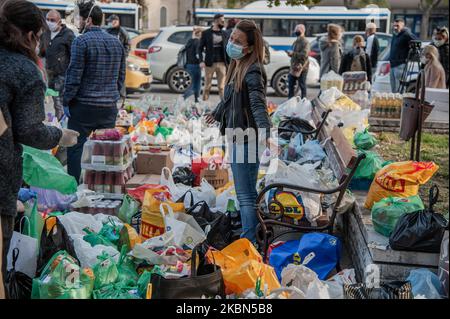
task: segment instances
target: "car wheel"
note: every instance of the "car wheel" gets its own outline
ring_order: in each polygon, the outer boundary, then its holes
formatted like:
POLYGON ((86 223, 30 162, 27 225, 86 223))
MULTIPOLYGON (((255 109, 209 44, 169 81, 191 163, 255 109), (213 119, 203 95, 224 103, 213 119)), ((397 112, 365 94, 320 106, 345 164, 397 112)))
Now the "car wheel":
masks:
POLYGON ((185 92, 190 86, 192 82, 191 76, 190 75, 185 69, 177 67, 174 67, 174 68, 170 70, 168 75, 167 78, 167 82, 171 91, 181 94, 185 92))
MULTIPOLYGON (((289 93, 288 79, 289 73, 289 69, 285 69, 280 71, 274 76, 274 79, 272 83, 272 86, 275 91, 276 95, 280 97, 288 97, 289 93)), ((296 86, 295 90, 295 94, 297 94, 299 89, 297 84, 296 86)))

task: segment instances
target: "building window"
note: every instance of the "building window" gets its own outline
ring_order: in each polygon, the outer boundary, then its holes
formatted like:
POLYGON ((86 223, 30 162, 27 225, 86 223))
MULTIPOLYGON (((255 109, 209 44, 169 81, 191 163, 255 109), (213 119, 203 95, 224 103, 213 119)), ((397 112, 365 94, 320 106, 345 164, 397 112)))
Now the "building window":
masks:
POLYGON ((160 13, 160 26, 162 27, 166 27, 167 25, 167 8, 163 6, 162 8, 161 6, 160 13))

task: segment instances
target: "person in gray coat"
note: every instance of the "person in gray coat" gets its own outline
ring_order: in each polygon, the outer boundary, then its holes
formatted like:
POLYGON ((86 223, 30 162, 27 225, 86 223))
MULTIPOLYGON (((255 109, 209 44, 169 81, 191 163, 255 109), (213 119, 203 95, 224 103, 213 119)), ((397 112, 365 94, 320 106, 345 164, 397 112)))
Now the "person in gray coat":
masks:
POLYGON ((321 58, 320 77, 327 73, 331 71, 338 73, 340 68, 340 65, 342 58, 343 51, 341 42, 342 34, 342 30, 341 26, 334 24, 329 24, 327 28, 328 34, 319 40, 319 45, 321 53, 321 58))

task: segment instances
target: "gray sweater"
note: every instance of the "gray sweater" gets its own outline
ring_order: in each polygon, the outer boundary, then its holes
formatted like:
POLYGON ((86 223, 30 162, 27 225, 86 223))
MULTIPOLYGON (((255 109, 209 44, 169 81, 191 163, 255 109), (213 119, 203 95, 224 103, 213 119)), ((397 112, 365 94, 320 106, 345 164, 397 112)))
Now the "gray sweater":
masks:
POLYGON ((336 73, 339 72, 342 55, 343 54, 342 45, 338 42, 333 41, 329 43, 327 35, 319 39, 319 45, 321 53, 321 58, 320 77, 332 70, 336 73))
POLYGON ((33 61, 23 55, 9 51, 0 45, 0 107, 8 128, 0 138, 0 215, 7 215, 14 216, 16 212, 16 204, 18 192, 22 183, 22 148, 20 144, 24 144, 39 149, 51 149, 57 145, 61 137, 62 133, 60 129, 53 127, 48 127, 43 124, 45 117, 44 100, 46 87, 39 69, 33 61))

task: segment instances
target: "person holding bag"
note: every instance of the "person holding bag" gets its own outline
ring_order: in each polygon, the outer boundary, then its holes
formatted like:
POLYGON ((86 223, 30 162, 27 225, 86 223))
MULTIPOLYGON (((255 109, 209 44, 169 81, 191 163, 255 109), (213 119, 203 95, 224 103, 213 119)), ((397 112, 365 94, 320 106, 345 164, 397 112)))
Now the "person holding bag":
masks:
POLYGON ((230 37, 227 47, 227 53, 232 60, 226 79, 225 97, 211 114, 206 114, 206 123, 210 125, 216 121, 220 123, 221 134, 225 136, 231 154, 230 158, 237 196, 240 206, 243 228, 242 236, 256 243, 256 229, 258 222, 256 211, 256 200, 257 196, 256 185, 259 168, 259 149, 262 153, 263 147, 272 145, 270 141, 270 133, 271 123, 266 106, 266 73, 263 65, 264 57, 264 44, 261 32, 253 21, 242 20, 236 27, 230 37), (259 146, 260 141, 264 141, 266 145, 259 146))
POLYGON ((307 89, 306 82, 308 71, 309 63, 309 59, 310 45, 308 41, 305 36, 305 27, 302 23, 296 26, 295 33, 297 35, 297 39, 293 45, 293 51, 289 51, 288 54, 291 58, 291 64, 289 76, 289 99, 295 96, 295 85, 297 81, 301 91, 301 99, 306 98, 307 94, 307 89))
POLYGON ((49 150, 58 145, 67 147, 76 144, 78 133, 70 130, 61 129, 44 125, 45 115, 44 101, 46 86, 38 66, 39 40, 46 26, 46 22, 39 8, 32 3, 24 0, 7 0, 0 5, 0 70, 0 109, 7 127, 0 137, 0 201, 0 210, 2 234, 2 270, 3 280, 6 280, 6 259, 14 229, 14 220, 17 210, 17 202, 19 190, 22 183, 22 144, 40 149, 49 150))

